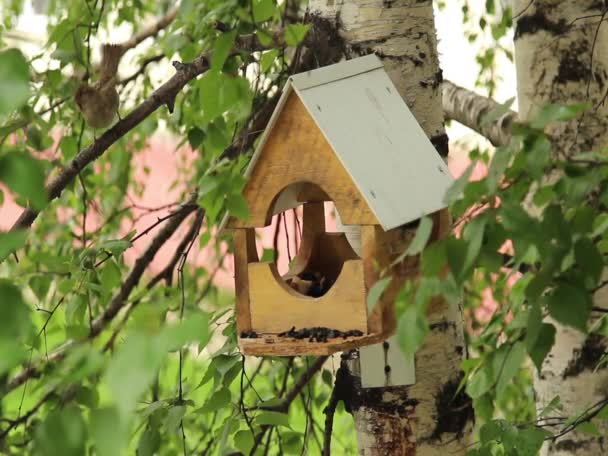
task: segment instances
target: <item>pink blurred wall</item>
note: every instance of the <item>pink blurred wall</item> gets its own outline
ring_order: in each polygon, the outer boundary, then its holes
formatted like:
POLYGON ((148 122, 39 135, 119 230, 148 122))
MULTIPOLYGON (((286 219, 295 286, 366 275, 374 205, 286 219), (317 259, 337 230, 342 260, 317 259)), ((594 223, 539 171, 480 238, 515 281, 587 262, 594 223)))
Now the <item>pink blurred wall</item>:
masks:
MULTIPOLYGON (((176 149, 176 141, 169 137, 156 137, 150 141, 143 153, 137 155, 134 161, 136 179, 143 184, 144 191, 140 197, 128 190, 129 200, 139 207, 152 208, 177 202, 182 188, 172 186, 178 175, 178 169, 189 163, 193 158, 194 152, 186 148, 176 149), (148 173, 143 172, 145 167, 149 169, 148 173)), ((178 231, 160 250, 149 268, 149 274, 157 273, 169 262, 188 227, 185 223, 178 231)), ((133 225, 127 223, 123 227, 123 235, 132 230, 142 231, 154 223, 158 218, 170 213, 170 208, 149 214, 145 209, 133 208, 133 213, 137 220, 133 225)), ((201 250, 197 244, 190 253, 189 261, 213 271, 217 268, 219 258, 211 244, 201 250)), ((17 218, 22 208, 16 204, 8 191, 4 188, 5 200, 0 209, 0 230, 8 230, 17 218)), ((233 288, 233 266, 231 258, 225 257, 224 268, 218 271, 214 277, 214 282, 219 286, 233 288)), ((279 256, 278 265, 280 272, 286 272, 288 263, 287 244, 284 227, 285 222, 281 222, 278 243, 279 256)), ((138 240, 133 247, 125 252, 125 261, 130 265, 144 251, 149 241, 155 234, 156 230, 138 240)), ((259 231, 261 236, 258 248, 261 254, 263 248, 272 248, 276 222, 276 216, 271 226, 259 231)), ((448 165, 454 176, 458 178, 470 163, 463 153, 455 155, 461 158, 449 160, 448 165)), ((297 231, 292 212, 288 212, 286 217, 291 253, 296 251, 297 231)), ((97 227, 107 214, 101 214, 95 210, 96 204, 89 211, 87 223, 87 231, 97 227)), ((335 221, 331 206, 326 204, 327 226, 328 230, 335 230, 335 221)), ((484 175, 485 169, 481 166, 477 166, 471 179, 477 179, 484 175)), ((70 214, 62 214, 64 219, 68 221, 70 214)), ((74 224, 79 227, 81 218, 74 224)), ((80 233, 79 229, 75 227, 75 232, 80 233)))

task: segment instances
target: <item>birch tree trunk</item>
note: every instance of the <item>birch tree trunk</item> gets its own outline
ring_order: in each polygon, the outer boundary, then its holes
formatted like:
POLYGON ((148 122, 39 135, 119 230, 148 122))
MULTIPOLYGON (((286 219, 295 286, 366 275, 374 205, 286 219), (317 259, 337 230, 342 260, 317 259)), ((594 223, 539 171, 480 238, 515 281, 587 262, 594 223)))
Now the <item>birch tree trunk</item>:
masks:
MULTIPOLYGON (((608 24, 601 25, 608 4, 595 0, 537 0, 531 3, 527 0, 514 0, 513 11, 516 18, 515 47, 519 105, 519 116, 527 120, 538 108, 547 103, 571 104, 589 101, 595 108, 579 119, 560 125, 552 132, 558 155, 567 156, 578 152, 604 149, 608 141, 608 104, 605 99, 608 88, 608 24)), ((608 396, 608 369, 593 371, 608 346, 606 338, 594 335, 588 337, 575 330, 554 323, 558 329, 555 344, 535 381, 538 408, 544 407, 555 395, 560 397, 566 413, 573 414, 608 396)), ((606 438, 608 428, 604 428, 601 436, 593 436, 577 432, 569 433, 556 441, 548 443, 543 450, 546 455, 599 455, 608 453, 606 438)), ((595 295, 595 305, 608 308, 608 295, 603 290, 595 295)))
MULTIPOLYGON (((434 309, 429 316, 431 331, 424 346, 416 353, 416 384, 409 387, 377 388, 362 389, 356 366, 352 369, 355 387, 350 403, 356 422, 359 450, 360 455, 463 455, 472 427, 472 408, 468 399, 464 394, 455 395, 461 377, 459 367, 464 351, 464 345, 461 310, 444 304, 434 309)), ((443 122, 441 81, 442 75, 438 62, 432 1, 421 0, 310 0, 311 13, 336 29, 343 41, 345 52, 350 58, 375 52, 383 61, 388 74, 429 137, 443 156, 447 155, 447 142, 443 122)))

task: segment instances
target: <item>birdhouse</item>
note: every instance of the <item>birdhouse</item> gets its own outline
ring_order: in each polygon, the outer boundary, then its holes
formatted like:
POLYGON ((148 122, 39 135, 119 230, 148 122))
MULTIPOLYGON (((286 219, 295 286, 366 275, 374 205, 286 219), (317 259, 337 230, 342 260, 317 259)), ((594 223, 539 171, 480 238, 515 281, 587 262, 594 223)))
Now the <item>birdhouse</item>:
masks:
POLYGON ((228 216, 223 225, 233 234, 236 290, 236 319, 241 352, 253 355, 325 355, 383 341, 395 331, 394 298, 404 280, 417 274, 417 257, 392 264, 412 239, 412 224, 425 215, 431 215, 435 221, 432 237, 438 238, 446 228, 443 197, 452 180, 447 167, 398 93, 377 57, 371 55, 291 76, 246 171, 247 182, 243 192, 250 213, 246 221, 228 216), (287 274, 280 276, 275 262, 261 262, 256 251, 255 229, 270 225, 273 215, 303 205, 302 239, 299 251, 287 274), (343 225, 360 227, 361 247, 358 253, 343 233, 326 232, 324 205, 327 201, 333 202, 343 225), (396 278, 369 310, 367 305, 369 290, 387 273, 396 278), (318 280, 322 288, 312 295, 301 292, 294 282, 318 280))

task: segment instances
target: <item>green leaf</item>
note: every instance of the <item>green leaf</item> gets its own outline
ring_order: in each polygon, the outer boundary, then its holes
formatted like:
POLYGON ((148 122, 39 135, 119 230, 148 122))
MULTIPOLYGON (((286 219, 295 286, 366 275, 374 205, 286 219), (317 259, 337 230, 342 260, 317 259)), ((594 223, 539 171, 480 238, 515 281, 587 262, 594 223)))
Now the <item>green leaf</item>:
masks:
POLYGON ((8 49, 0 53, 0 117, 10 113, 24 105, 28 99, 30 94, 30 90, 29 86, 30 76, 29 66, 23 54, 18 49, 8 49))
POLYGON ((430 277, 438 275, 441 271, 447 262, 446 247, 446 241, 439 241, 432 244, 425 249, 422 254, 421 265, 421 271, 425 276, 430 277))
POLYGON ((538 417, 552 416, 550 415, 557 414, 563 410, 563 405, 559 396, 556 396, 539 412, 538 417))
POLYGON ((596 218, 593 223, 593 231, 592 235, 593 237, 601 235, 608 229, 608 214, 604 213, 600 213, 596 218))
POLYGON ((542 311, 540 305, 535 303, 531 305, 528 315, 528 318, 525 341, 526 345, 529 351, 535 345, 540 333, 542 325, 542 311))
POLYGON ((101 241, 97 246, 98 250, 103 250, 111 252, 115 256, 119 256, 125 251, 132 246, 131 240, 126 239, 110 239, 112 240, 101 241))
POLYGON ((519 430, 516 446, 516 454, 519 456, 537 456, 544 442, 545 438, 551 434, 546 431, 536 427, 531 426, 523 429, 519 430))
POLYGON ((4 182, 13 192, 29 200, 29 203, 37 210, 43 209, 47 202, 47 196, 45 186, 45 176, 44 169, 41 162, 33 158, 29 153, 25 152, 12 151, 0 157, 0 181, 4 182))
POLYGON ((575 328, 586 333, 587 325, 592 306, 592 302, 588 293, 581 289, 572 285, 565 283, 558 286, 547 298, 547 302, 550 315, 557 321, 561 323, 575 328))
POLYGON ((109 363, 106 371, 105 380, 114 398, 118 411, 124 416, 134 410, 139 398, 151 385, 166 353, 162 351, 152 336, 141 333, 134 333, 123 343, 109 363))
POLYGON ((186 412, 186 406, 182 405, 172 407, 168 410, 167 415, 164 421, 164 428, 169 432, 176 432, 179 428, 182 420, 186 412))
POLYGON ((453 182, 447 190, 444 196, 444 202, 449 205, 451 205, 455 202, 462 197, 463 192, 469 181, 473 171, 477 163, 476 161, 473 161, 466 169, 462 175, 457 179, 453 182))
POLYGON ((479 398, 491 389, 494 384, 494 374, 490 365, 482 364, 480 368, 475 371, 467 383, 466 390, 467 394, 473 399, 479 398))
POLYGON ((207 314, 201 311, 197 311, 186 315, 182 321, 175 324, 170 324, 164 327, 158 339, 161 346, 167 351, 174 351, 188 343, 193 342, 198 342, 203 348, 209 340, 211 335, 209 329, 209 319, 207 314))
MULTIPOLYGON (((20 289, 10 281, 6 279, 0 279, 0 314, 3 316, 0 319, 0 340, 5 340, 8 342, 17 342, 21 340, 32 333, 33 329, 31 318, 30 310, 24 300, 20 289)), ((0 360, 0 368, 3 364, 0 360)))
POLYGON ((91 411, 89 428, 91 429, 92 435, 96 450, 95 454, 99 456, 113 456, 122 454, 128 443, 128 435, 129 430, 127 426, 116 408, 110 407, 106 407, 91 411))
POLYGON ((249 209, 247 203, 245 199, 242 195, 238 194, 233 194, 228 197, 226 201, 226 207, 230 214, 232 216, 236 217, 240 219, 247 219, 249 216, 249 209))
POLYGON ((484 444, 497 440, 501 437, 503 430, 503 421, 491 421, 484 424, 480 429, 479 434, 481 442, 484 444))
POLYGON ((595 424, 593 422, 587 421, 581 423, 576 426, 576 430, 585 434, 593 436, 600 436, 602 435, 595 424))
POLYGON ((231 391, 227 388, 223 387, 217 391, 210 396, 204 404, 197 412, 204 413, 211 413, 226 407, 231 403, 231 391))
POLYGON ((367 305, 368 313, 371 313, 374 307, 381 297, 383 293, 390 283, 393 277, 387 277, 377 281, 371 288, 368 293, 367 300, 367 305))
POLYGON ((447 258, 449 267, 455 279, 459 282, 463 280, 468 270, 464 270, 467 253, 469 249, 469 243, 463 239, 455 238, 448 238, 446 242, 447 258))
POLYGON ((505 103, 501 104, 487 114, 482 117, 481 124, 482 126, 490 124, 496 121, 502 117, 510 111, 510 109, 514 102, 515 98, 509 98, 505 103))
POLYGON ((217 176, 209 174, 205 174, 199 181, 199 198, 210 193, 220 186, 221 180, 217 176))
POLYGON ((63 153, 63 157, 66 162, 72 159, 76 155, 78 151, 77 146, 78 148, 78 143, 77 139, 73 136, 64 136, 60 142, 60 148, 63 153))
POLYGON ((415 235, 413 239, 408 246, 408 248, 391 264, 395 265, 403 261, 405 257, 416 255, 422 252, 427 244, 432 232, 433 222, 430 217, 425 216, 421 218, 415 235))
POLYGON ((274 249, 272 248, 264 248, 263 251, 262 258, 261 256, 260 262, 274 262, 276 259, 276 253, 274 249))
POLYGON ((588 288, 594 288, 598 283, 601 277, 604 266, 604 261, 603 257, 594 243, 589 239, 585 237, 578 240, 575 245, 575 258, 578 266, 583 272, 587 280, 585 284, 588 288))
POLYGON ((303 41, 307 34, 311 26, 307 24, 298 23, 286 25, 285 34, 285 41, 288 46, 295 47, 303 41))
POLYGON ((194 149, 198 148, 202 143, 205 138, 205 135, 204 131, 196 127, 194 127, 188 130, 187 136, 190 146, 194 149))
POLYGON ((16 230, 14 231, 4 232, 0 232, 0 262, 7 258, 11 253, 16 251, 20 249, 24 245, 27 238, 27 230, 16 230))
POLYGON ((234 436, 234 443, 237 448, 244 454, 250 454, 252 448, 254 443, 254 439, 252 434, 250 430, 239 430, 234 436))
POLYGON ((254 21, 257 23, 265 21, 269 19, 274 15, 276 8, 275 2, 272 0, 252 0, 252 10, 254 21))
POLYGON ((466 271, 473 267, 481 249, 484 237, 486 221, 485 217, 478 216, 466 225, 463 233, 463 237, 468 243, 462 269, 466 271))
POLYGON ((501 367, 500 374, 497 384, 497 392, 499 395, 517 374, 526 357, 526 347, 524 343, 518 341, 513 344, 509 350, 505 358, 504 363, 501 367))
POLYGON ((567 106, 555 104, 549 104, 543 107, 532 120, 530 124, 532 128, 543 129, 550 123, 558 121, 567 121, 575 118, 590 107, 589 103, 580 103, 567 106))
POLYGON ((234 44, 237 32, 238 31, 234 30, 227 33, 224 33, 218 37, 215 43, 215 47, 211 59, 211 69, 221 71, 228 56, 234 44))
POLYGON ((158 428, 149 426, 142 433, 138 442, 137 449, 137 456, 152 456, 159 453, 158 452, 161 442, 161 437, 158 428))
POLYGON ((528 347, 528 352, 538 371, 540 373, 543 361, 553 346, 555 341, 556 328, 551 324, 543 323, 540 328, 538 336, 534 344, 530 347, 528 347))
POLYGON ((220 102, 221 80, 220 72, 217 70, 208 70, 200 79, 199 102, 206 119, 212 120, 218 116, 223 112, 220 102))
POLYGON ((276 49, 272 49, 262 54, 260 60, 260 68, 263 73, 267 73, 271 69, 279 54, 279 51, 276 49))
POLYGON ((282 426, 290 428, 289 420, 289 416, 287 414, 271 411, 264 411, 255 416, 255 423, 258 425, 282 426))
POLYGON ((417 306, 413 305, 409 305, 399 319, 397 331, 398 339, 399 344, 403 351, 407 355, 414 354, 424 341, 425 338, 429 331, 428 323, 425 314, 417 309, 417 306))
POLYGON ((53 140, 48 134, 43 132, 41 129, 34 125, 30 125, 26 130, 26 144, 32 148, 38 151, 42 151, 52 146, 53 140))
POLYGON ((53 456, 57 455, 68 456, 81 456, 86 453, 86 441, 87 431, 85 423, 77 407, 69 406, 68 407, 51 411, 46 418, 36 429, 34 442, 35 454, 53 456))
POLYGON ((110 294, 114 288, 118 286, 121 282, 121 273, 119 268, 113 260, 108 260, 105 264, 100 274, 100 280, 102 288, 104 293, 110 294))

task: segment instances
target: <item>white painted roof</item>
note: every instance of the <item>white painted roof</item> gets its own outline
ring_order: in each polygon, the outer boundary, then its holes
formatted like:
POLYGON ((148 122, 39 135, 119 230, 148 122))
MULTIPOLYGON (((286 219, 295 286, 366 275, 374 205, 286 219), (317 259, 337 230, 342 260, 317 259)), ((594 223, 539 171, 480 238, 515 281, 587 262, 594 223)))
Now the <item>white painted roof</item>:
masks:
MULTIPOLYGON (((453 180, 447 167, 388 77, 380 60, 374 55, 370 55, 289 77, 281 98, 246 171, 247 177, 251 174, 268 136, 291 91, 296 91, 384 229, 388 230, 420 218, 445 207, 443 196, 453 180)), ((275 214, 290 205, 279 198, 274 210, 275 214)))

